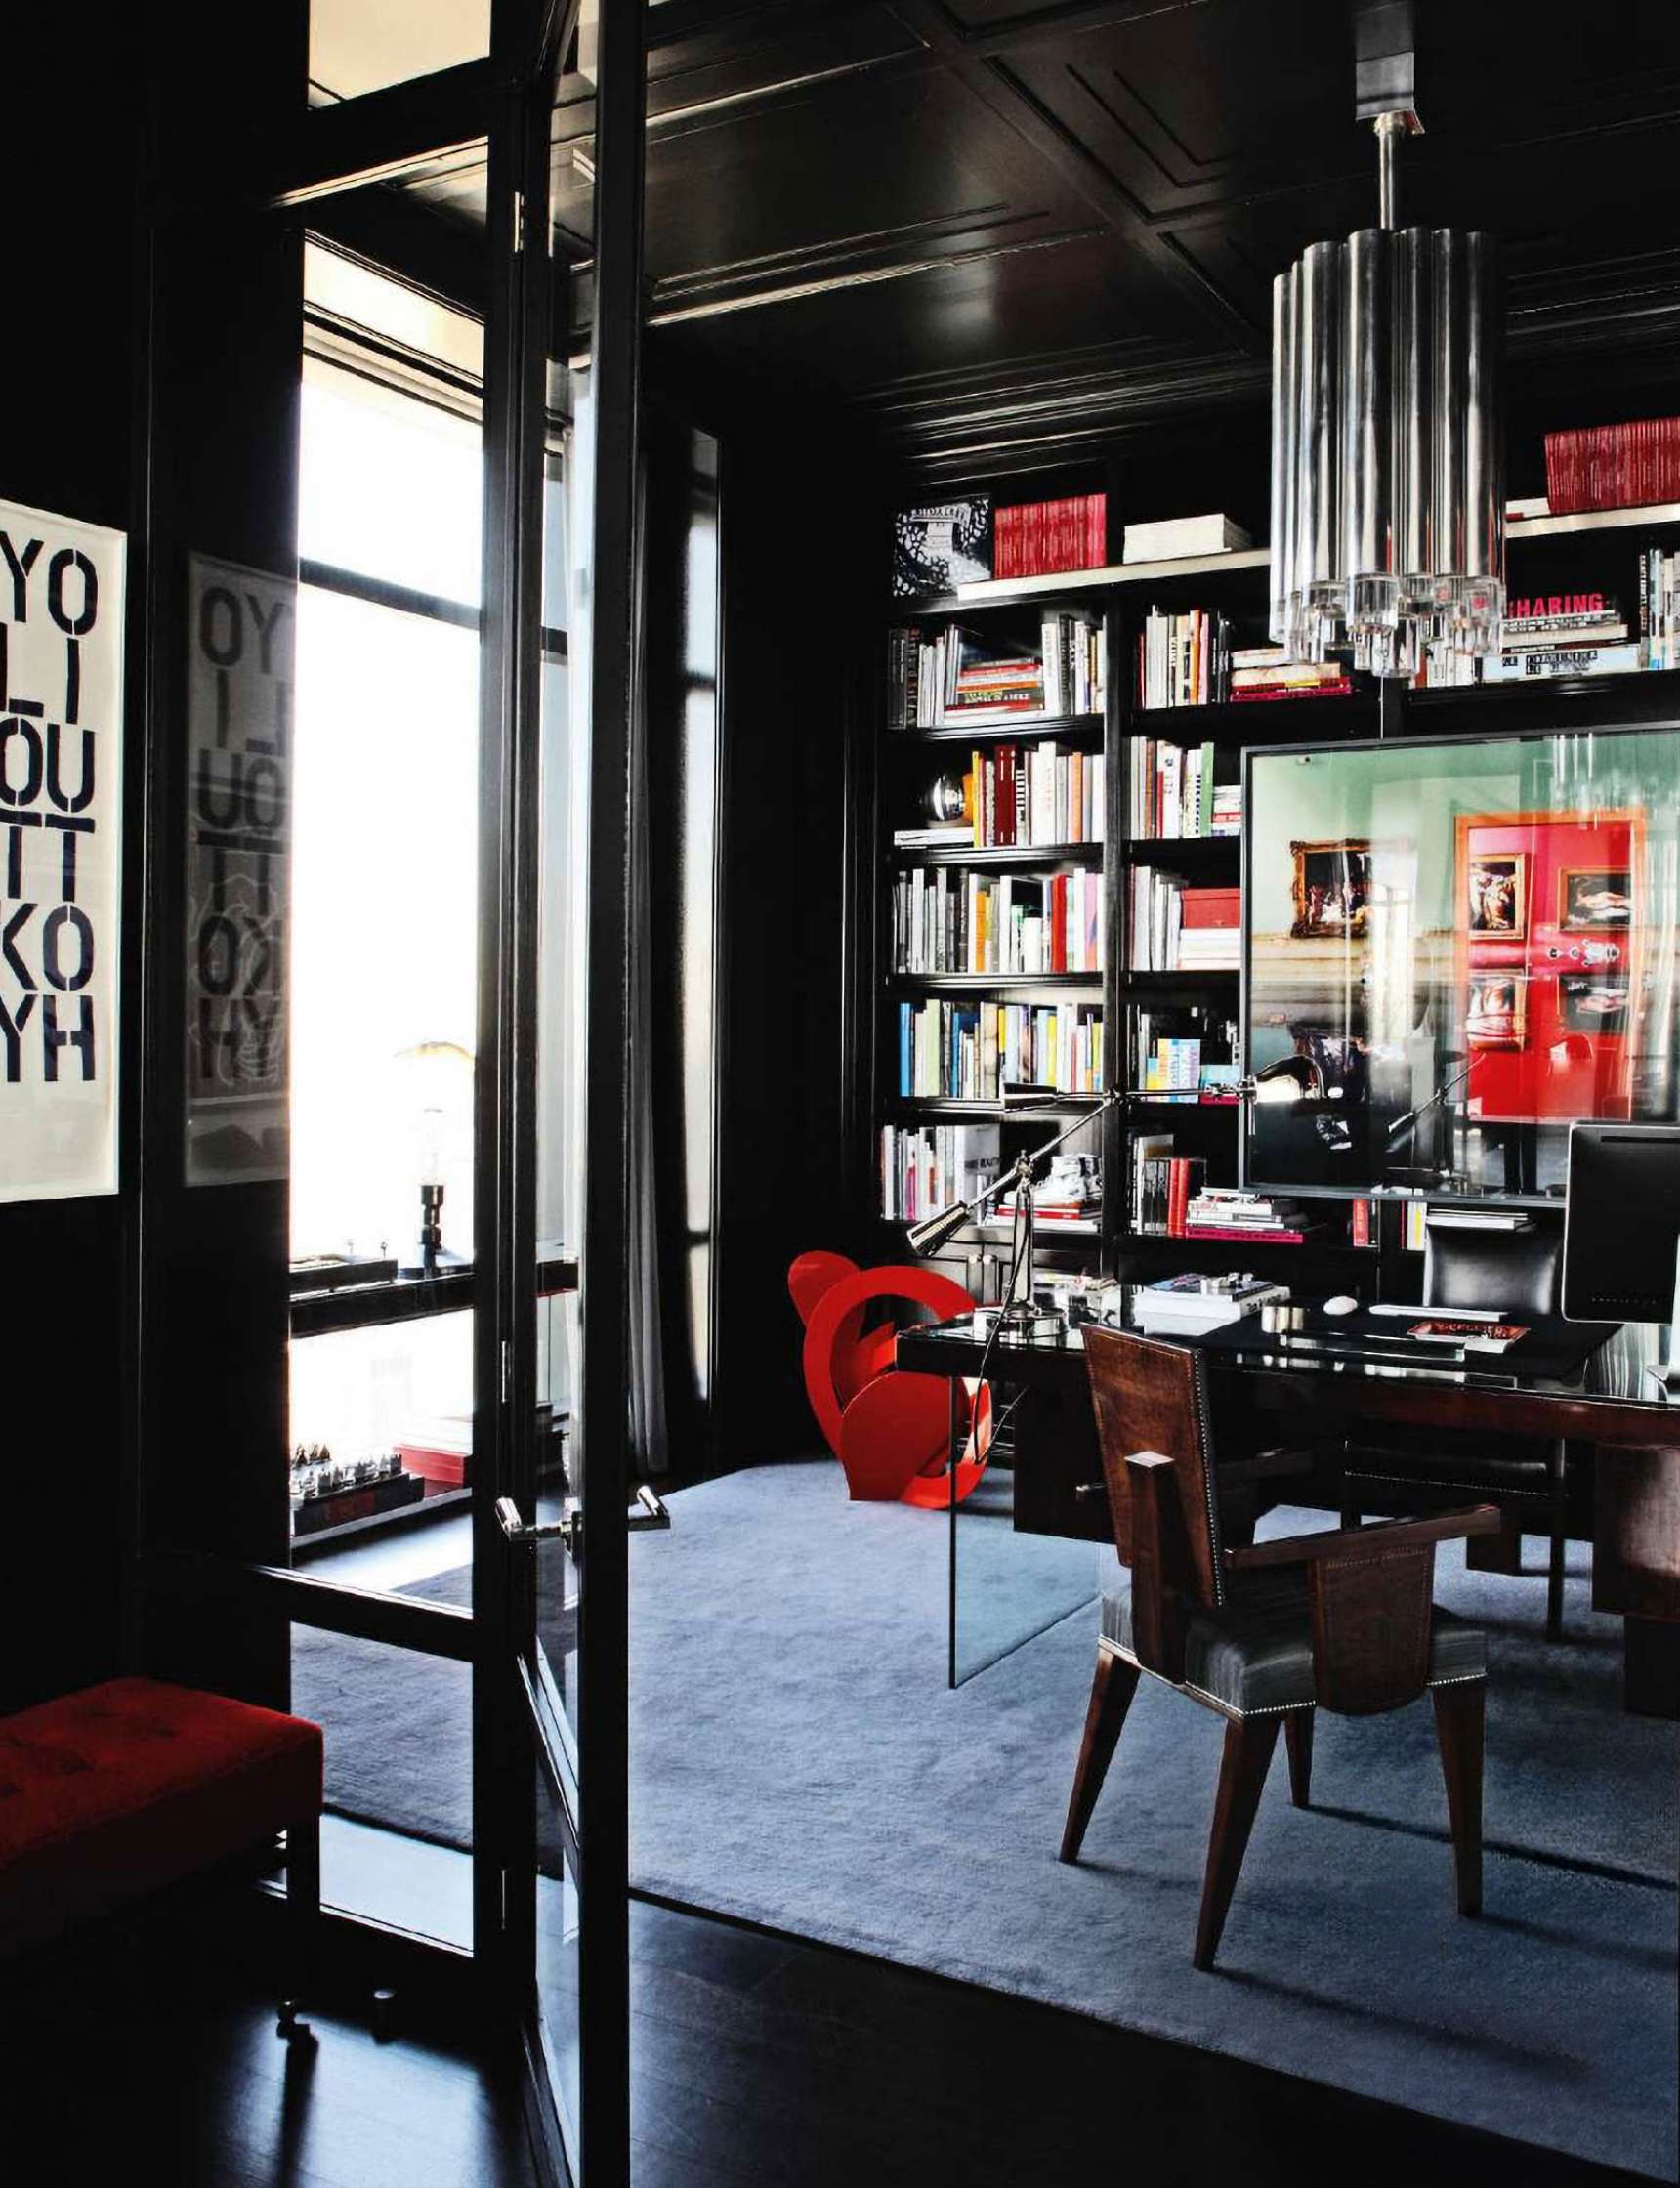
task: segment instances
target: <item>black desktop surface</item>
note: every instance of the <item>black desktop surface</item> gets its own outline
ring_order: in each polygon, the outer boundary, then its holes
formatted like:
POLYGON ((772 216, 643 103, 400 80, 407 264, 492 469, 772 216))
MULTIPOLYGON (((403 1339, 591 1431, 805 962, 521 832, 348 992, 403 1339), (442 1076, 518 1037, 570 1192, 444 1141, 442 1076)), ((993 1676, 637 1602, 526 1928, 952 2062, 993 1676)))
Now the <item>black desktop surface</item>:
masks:
MULTIPOLYGON (((1381 1328, 1405 1334, 1405 1319, 1362 1313, 1328 1318, 1320 1307, 1308 1307, 1308 1338, 1331 1328, 1349 1332, 1333 1349, 1290 1344, 1262 1330, 1256 1316, 1203 1334, 1146 1332, 1168 1341, 1181 1341, 1207 1353, 1211 1365, 1245 1371, 1368 1378, 1399 1398, 1403 1386, 1449 1386, 1496 1404, 1500 1400, 1559 1401, 1569 1408, 1613 1408, 1621 1420, 1605 1426, 1621 1434, 1631 1411, 1668 1414, 1680 1426, 1680 1400, 1670 1401, 1661 1380, 1664 1358, 1656 1325, 1579 1325, 1553 1318, 1522 1317, 1532 1334, 1502 1353, 1456 1356, 1449 1348, 1419 1343, 1405 1348, 1359 1342, 1362 1332, 1381 1328)), ((1083 1382, 1084 1368, 1082 1334, 1076 1325, 1047 1339, 1029 1341, 1004 1336, 991 1349, 987 1373, 1000 1381, 1083 1382)), ((900 1332, 897 1364, 913 1371, 973 1375, 979 1368, 987 1341, 974 1335, 972 1317, 917 1326, 900 1332)), ((1585 1422, 1575 1422, 1566 1433, 1585 1433, 1585 1422)), ((1676 1440, 1664 1421, 1660 1441, 1676 1440)))
POLYGON ((1336 1317, 1308 1304, 1305 1329, 1283 1335, 1267 1334, 1253 1315, 1197 1337, 1195 1341, 1212 1354, 1228 1353, 1243 1360, 1264 1356, 1269 1364, 1340 1366, 1410 1372, 1470 1372, 1480 1380, 1510 1385, 1513 1381, 1571 1382, 1580 1376, 1591 1358, 1621 1334, 1617 1325, 1572 1323, 1555 1316, 1512 1314, 1508 1325, 1526 1331, 1498 1352, 1409 1335, 1414 1324, 1458 1322, 1450 1310, 1419 1308, 1406 1315, 1374 1314, 1365 1309, 1336 1317))

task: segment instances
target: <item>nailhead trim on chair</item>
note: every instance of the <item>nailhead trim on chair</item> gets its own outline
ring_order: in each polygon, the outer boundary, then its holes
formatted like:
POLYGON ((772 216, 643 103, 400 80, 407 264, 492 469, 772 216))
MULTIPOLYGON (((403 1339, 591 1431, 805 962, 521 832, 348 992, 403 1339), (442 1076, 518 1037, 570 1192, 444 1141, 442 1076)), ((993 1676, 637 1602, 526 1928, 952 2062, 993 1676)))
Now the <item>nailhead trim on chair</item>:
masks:
POLYGON ((1485 1494, 1491 1487, 1497 1488, 1500 1494, 1551 1501, 1550 1492, 1501 1484, 1472 1483, 1432 1478, 1421 1484, 1418 1476, 1409 1474, 1402 1475, 1356 1467, 1345 1468, 1346 1479, 1372 1482, 1383 1482, 1406 1487, 1427 1486, 1432 1489, 1449 1489, 1485 1494))

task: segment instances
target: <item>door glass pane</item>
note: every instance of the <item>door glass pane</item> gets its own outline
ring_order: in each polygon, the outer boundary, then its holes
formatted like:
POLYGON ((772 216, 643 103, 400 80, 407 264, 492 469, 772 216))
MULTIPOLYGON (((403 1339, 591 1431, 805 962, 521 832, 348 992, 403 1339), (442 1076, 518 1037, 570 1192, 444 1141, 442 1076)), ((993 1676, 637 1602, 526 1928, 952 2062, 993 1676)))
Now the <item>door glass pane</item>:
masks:
MULTIPOLYGON (((322 1895, 325 1906, 468 1950, 472 1944, 472 1669, 469 1663, 293 1623, 291 1653, 292 1709, 322 1726, 325 1734, 325 1801, 322 1835, 322 1895)), ((440 1546, 435 1536, 411 1536, 411 1578, 403 1582, 385 1543, 363 1571, 347 1548, 339 1553, 340 1575, 355 1583, 443 1597, 451 1577, 428 1570, 440 1546)), ((464 1536, 470 1524, 464 1513, 457 1523, 464 1536)))
POLYGON ((552 2090, 565 2125, 569 2147, 576 2148, 579 2100, 578 1897, 575 1879, 567 1858, 561 1796, 546 1773, 538 1769, 536 1928, 541 2038, 552 2090))
POLYGON ((486 56, 489 49, 490 0, 311 0, 309 64, 311 104, 323 104, 353 98, 486 56))
MULTIPOLYGON (((577 534, 567 498, 572 466, 558 437, 545 465, 544 630, 540 699, 537 1021, 537 1440, 535 1485, 538 1520, 556 1522, 582 1488, 573 1410, 579 1354, 579 1296, 575 1282, 576 1246, 581 1222, 582 1048, 578 1036, 584 991, 587 757, 569 704, 573 688, 570 543, 577 534)), ((577 1568, 561 1539, 541 1543, 536 1566, 536 1640, 539 1677, 546 1683, 574 1767, 577 1568)))
MULTIPOLYGON (((314 1581, 472 1613, 474 1059, 477 1041, 483 330, 473 252, 419 201, 394 226, 387 192, 373 189, 313 207, 307 249, 299 426, 298 594, 289 905, 291 1179, 290 1520, 292 1562, 314 1581), (391 261, 375 265, 365 245, 386 237, 391 261)), ((454 1658, 298 1625, 291 1635, 292 1706, 323 1727, 327 1764, 322 1890, 330 1905, 467 1949, 473 1944, 472 1665, 454 1658)))

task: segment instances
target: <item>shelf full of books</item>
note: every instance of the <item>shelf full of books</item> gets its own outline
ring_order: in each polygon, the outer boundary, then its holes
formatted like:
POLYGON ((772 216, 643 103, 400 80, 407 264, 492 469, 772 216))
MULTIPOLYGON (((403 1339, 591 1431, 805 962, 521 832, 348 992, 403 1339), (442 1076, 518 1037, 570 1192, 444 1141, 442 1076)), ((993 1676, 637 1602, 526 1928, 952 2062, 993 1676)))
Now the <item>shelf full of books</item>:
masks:
POLYGON ((1167 613, 1153 608, 1145 618, 1136 645, 1136 693, 1138 704, 1148 710, 1218 704, 1227 697, 1231 659, 1231 625, 1225 616, 1197 608, 1181 613, 1167 613))
POLYGON ((1233 886, 1192 886, 1175 875, 1151 866, 1135 864, 1128 872, 1127 970, 1145 973, 1235 972, 1240 964, 1240 889, 1233 886))
POLYGON ((1039 847, 1104 840, 1106 766, 1103 754, 1065 748, 1052 739, 1034 746, 1019 747, 1006 743, 986 751, 975 749, 964 784, 965 808, 975 848, 1039 847))
POLYGON ((955 1123, 919 1127, 883 1125, 880 1136, 880 1214, 891 1220, 917 1222, 957 1202, 969 1203, 997 1179, 1000 1159, 999 1129, 997 1123, 955 1123))
POLYGON ((1051 610, 1027 626, 1018 613, 997 630, 982 634, 955 622, 902 625, 889 633, 888 691, 889 727, 897 732, 996 724, 1026 725, 1104 712, 1107 700, 1107 638, 1103 617, 1084 610, 1051 610))
MULTIPOLYGON (((998 1124, 958 1124, 920 1127, 883 1126, 880 1149, 880 1213, 887 1220, 913 1224, 957 1202, 969 1203, 997 1181, 1001 1160, 998 1124)), ((1051 1157, 1034 1190, 1034 1217, 1045 1233, 1067 1238, 1096 1236, 1102 1215, 1102 1163, 1100 1156, 1062 1152, 1051 1157)), ((1007 1228, 1017 1214, 1014 1188, 1006 1188, 977 1219, 977 1228, 1007 1228)))
POLYGON ((1127 835, 1131 841, 1239 836, 1241 828, 1242 789, 1240 780, 1222 781, 1217 778, 1218 753, 1212 740, 1186 747, 1150 737, 1130 739, 1127 835))
POLYGON ((1050 1004, 1004 1001, 993 997, 966 998, 903 999, 898 1006, 898 1091, 900 1098, 1000 1102, 1003 1084, 1031 1086, 1052 1093, 1093 1095, 1106 1090, 1104 1024, 1101 1006, 1070 999, 1050 1004))
POLYGON ((892 905, 892 970, 899 974, 990 974, 1022 976, 1102 972, 1105 888, 1102 872, 1087 869, 1040 876, 965 872, 959 867, 903 869, 895 875, 892 905))

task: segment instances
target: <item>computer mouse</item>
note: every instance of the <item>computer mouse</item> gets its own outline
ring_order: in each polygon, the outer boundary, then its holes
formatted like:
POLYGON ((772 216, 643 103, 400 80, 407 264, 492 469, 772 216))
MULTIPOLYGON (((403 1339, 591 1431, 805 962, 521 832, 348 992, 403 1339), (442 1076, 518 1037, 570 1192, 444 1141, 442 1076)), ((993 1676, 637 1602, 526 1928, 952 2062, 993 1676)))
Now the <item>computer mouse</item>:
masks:
POLYGON ((1343 1316, 1356 1312, 1360 1303, 1356 1298, 1345 1294, 1339 1294, 1331 1297, 1324 1302, 1323 1310, 1328 1316, 1343 1316))

